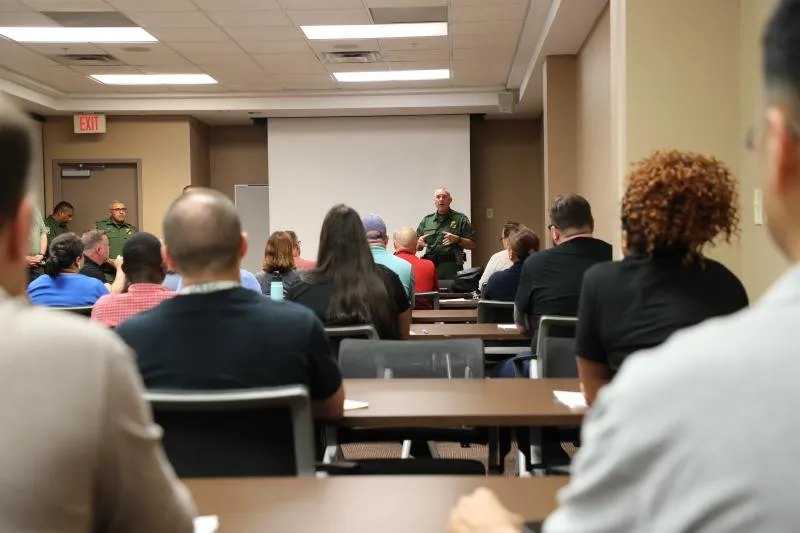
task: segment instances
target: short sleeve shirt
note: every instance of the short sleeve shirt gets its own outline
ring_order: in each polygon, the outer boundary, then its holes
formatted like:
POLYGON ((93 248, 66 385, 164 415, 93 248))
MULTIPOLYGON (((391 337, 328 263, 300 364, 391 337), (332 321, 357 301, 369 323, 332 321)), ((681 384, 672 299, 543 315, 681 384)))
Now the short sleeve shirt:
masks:
POLYGON ((96 222, 95 226, 97 230, 103 231, 104 234, 107 235, 109 242, 109 257, 114 258, 122 254, 122 249, 126 240, 138 232, 138 229, 133 225, 126 222, 118 224, 109 218, 96 222))
POLYGON ((44 222, 46 226, 47 232, 48 244, 57 236, 70 231, 67 225, 58 223, 51 215, 46 218, 44 222))
POLYGON ((442 241, 444 233, 451 233, 470 240, 475 240, 476 236, 468 217, 462 213, 451 209, 448 213, 443 214, 433 213, 424 217, 417 228, 417 237, 426 236, 426 255, 435 256, 444 260, 455 260, 456 252, 464 250, 458 245, 443 246, 442 241))
POLYGON ((62 274, 54 278, 48 275, 42 275, 30 283, 27 290, 31 304, 58 307, 92 306, 101 297, 109 293, 102 281, 79 274, 62 274))
POLYGON ((90 257, 84 256, 84 264, 79 273, 92 278, 93 278, 105 283, 105 278, 104 273, 100 265, 94 262, 90 257))
POLYGON ((681 257, 668 257, 652 259, 642 256, 630 256, 619 262, 610 262, 594 266, 586 272, 581 290, 576 343, 576 352, 581 358, 608 365, 614 375, 630 353, 660 345, 675 331, 700 323, 709 318, 732 314, 748 306, 748 299, 745 289, 737 277, 722 264, 707 258, 701 264, 684 265, 681 257))

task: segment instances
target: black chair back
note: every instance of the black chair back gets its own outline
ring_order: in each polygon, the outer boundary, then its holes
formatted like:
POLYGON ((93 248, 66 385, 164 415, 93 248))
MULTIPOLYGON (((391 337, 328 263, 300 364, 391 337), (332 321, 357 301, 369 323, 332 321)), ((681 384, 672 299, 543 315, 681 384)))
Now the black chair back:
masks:
POLYGON ((432 291, 428 292, 421 292, 415 293, 415 304, 420 303, 420 301, 432 304, 432 309, 436 310, 440 310, 440 295, 438 291, 432 291))
POLYGON ((213 477, 314 476, 314 433, 308 393, 303 386, 283 387, 226 391, 147 391, 145 398, 152 406, 155 420, 164 430, 164 449, 178 476, 182 478, 213 477))
POLYGON ((514 302, 491 300, 478 300, 478 323, 514 324, 514 302))
POLYGON ((51 307, 56 310, 69 312, 87 317, 91 317, 93 306, 77 306, 73 307, 51 307))
POLYGON ((404 341, 345 339, 341 345, 339 353, 339 365, 344 377, 352 379, 387 379, 392 378, 403 379, 420 378, 479 379, 484 377, 484 352, 483 341, 479 339, 421 341, 404 341))

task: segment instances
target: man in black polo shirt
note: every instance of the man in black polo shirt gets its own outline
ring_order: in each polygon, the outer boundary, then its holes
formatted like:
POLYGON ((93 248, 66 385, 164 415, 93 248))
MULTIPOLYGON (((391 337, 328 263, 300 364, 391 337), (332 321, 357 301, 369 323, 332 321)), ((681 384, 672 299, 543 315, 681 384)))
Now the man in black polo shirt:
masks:
POLYGON ((588 200, 576 194, 558 196, 549 212, 551 236, 555 247, 530 255, 524 264, 515 301, 515 318, 518 326, 531 335, 533 347, 535 348, 539 316, 550 315, 573 317, 577 316, 580 291, 585 271, 595 264, 612 260, 612 248, 609 243, 593 237, 594 221, 588 200))
POLYGON ((331 353, 322 324, 310 309, 288 301, 275 301, 240 286, 240 262, 247 250, 247 241, 233 203, 222 193, 203 188, 192 188, 172 203, 164 219, 165 257, 169 269, 183 275, 183 287, 178 296, 124 322, 115 330, 137 354, 137 363, 147 389, 220 390, 279 386, 298 384, 306 386, 312 399, 312 409, 317 419, 336 419, 343 416, 344 393, 341 375, 331 353))
POLYGON ((80 271, 81 274, 97 279, 105 284, 111 293, 122 293, 125 285, 125 277, 121 270, 122 257, 115 258, 113 266, 109 263, 109 242, 107 237, 102 231, 92 230, 83 234, 81 238, 84 245, 84 264, 80 271), (113 275, 113 284, 108 282, 108 278, 113 275))

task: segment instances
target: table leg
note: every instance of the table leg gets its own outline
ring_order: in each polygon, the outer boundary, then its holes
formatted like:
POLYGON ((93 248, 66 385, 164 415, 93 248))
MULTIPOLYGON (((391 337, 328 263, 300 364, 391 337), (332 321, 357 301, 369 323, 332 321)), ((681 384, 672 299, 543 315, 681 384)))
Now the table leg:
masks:
POLYGON ((488 427, 488 471, 490 475, 502 475, 504 471, 503 459, 500 455, 500 432, 498 427, 488 427))

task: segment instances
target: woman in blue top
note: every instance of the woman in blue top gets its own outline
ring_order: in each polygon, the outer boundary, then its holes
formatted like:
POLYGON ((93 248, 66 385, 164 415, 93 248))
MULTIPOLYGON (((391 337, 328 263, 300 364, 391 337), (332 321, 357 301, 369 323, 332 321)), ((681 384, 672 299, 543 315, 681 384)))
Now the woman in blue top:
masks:
POLYGON ((505 270, 499 271, 491 275, 482 294, 483 299, 499 301, 515 301, 523 265, 528 256, 539 251, 540 245, 539 238, 533 230, 525 226, 521 226, 508 236, 508 254, 513 266, 505 270))
POLYGON ((57 307, 91 306, 103 295, 108 294, 108 290, 102 282, 98 280, 79 273, 84 261, 83 253, 84 247, 82 240, 75 233, 65 233, 54 238, 49 246, 49 255, 44 267, 45 274, 30 283, 27 292, 32 304, 57 307))

